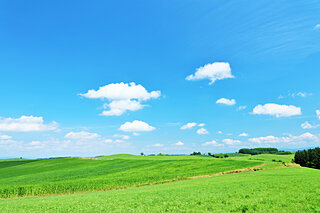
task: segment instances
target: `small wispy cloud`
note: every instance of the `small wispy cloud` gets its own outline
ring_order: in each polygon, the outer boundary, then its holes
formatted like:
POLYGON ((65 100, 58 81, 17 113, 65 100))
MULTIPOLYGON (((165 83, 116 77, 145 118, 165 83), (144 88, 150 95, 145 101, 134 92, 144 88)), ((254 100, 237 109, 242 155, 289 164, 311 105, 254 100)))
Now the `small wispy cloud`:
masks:
POLYGON ((316 24, 314 27, 314 30, 320 29, 320 24, 316 24))
POLYGON ((302 123, 301 126, 302 129, 310 129, 319 127, 319 125, 313 125, 306 121, 307 122, 302 123))
POLYGON ((312 96, 312 93, 304 92, 296 92, 294 93, 289 93, 286 95, 281 95, 277 98, 279 99, 283 99, 287 97, 291 98, 300 97, 305 98, 309 96, 312 96))
POLYGON ((244 110, 248 107, 245 105, 241 106, 240 106, 236 109, 239 111, 244 110))

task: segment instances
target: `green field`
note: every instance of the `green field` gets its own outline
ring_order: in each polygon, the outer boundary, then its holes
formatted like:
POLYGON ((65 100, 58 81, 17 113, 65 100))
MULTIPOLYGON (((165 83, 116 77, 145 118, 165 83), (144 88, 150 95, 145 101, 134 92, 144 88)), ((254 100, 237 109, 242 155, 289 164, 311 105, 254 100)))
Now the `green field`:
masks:
MULTIPOLYGON (((27 179, 30 188, 40 188, 47 184, 66 186, 79 186, 80 191, 93 191, 81 193, 22 198, 3 198, 0 202, 0 212, 320 212, 320 171, 308 168, 303 168, 291 163, 292 156, 266 155, 247 156, 220 159, 197 156, 144 156, 116 155, 103 157, 86 159, 73 158, 65 159, 40 160, 23 163, 12 165, 0 169, 1 175, 1 185, 2 189, 13 187, 25 187, 27 179), (222 174, 211 177, 201 177, 201 175, 212 174, 253 166, 262 170, 230 174, 222 174), (3 177, 9 169, 18 173, 3 177), (100 187, 105 186, 107 191, 94 191, 100 187), (130 187, 122 190, 109 190, 111 185, 116 189, 130 187), (32 168, 29 173, 23 176, 23 172, 30 171, 25 167, 32 168), (86 184, 86 189, 76 184, 86 184), (281 160, 286 163, 271 161, 273 160, 281 160), (193 180, 187 177, 199 176, 193 180), (169 182, 165 184, 156 184, 154 183, 169 182), (108 169, 108 174, 103 173, 108 169), (256 167, 262 164, 262 167, 256 167), (5 185, 3 181, 7 181, 5 185)), ((42 194, 55 194, 51 191, 42 194)), ((11 197, 15 197, 13 193, 11 197)))
POLYGON ((180 180, 194 176, 219 173, 220 172, 254 166, 261 164, 261 162, 255 161, 244 161, 233 159, 217 159, 209 157, 193 156, 143 156, 121 155, 114 155, 105 157, 93 158, 68 158, 56 159, 34 160, 13 160, 0 162, 0 198, 31 196, 65 193, 69 193, 100 190, 120 189, 122 188, 180 180))

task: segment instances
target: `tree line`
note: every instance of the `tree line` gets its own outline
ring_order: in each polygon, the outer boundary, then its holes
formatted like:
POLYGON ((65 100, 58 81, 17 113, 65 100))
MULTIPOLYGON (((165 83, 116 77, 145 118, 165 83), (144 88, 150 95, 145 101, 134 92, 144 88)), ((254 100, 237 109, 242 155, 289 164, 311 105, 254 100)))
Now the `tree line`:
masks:
POLYGON ((304 167, 309 167, 311 168, 320 169, 320 149, 318 146, 317 148, 300 151, 297 151, 295 154, 294 158, 294 162, 304 167))
POLYGON ((276 148, 255 148, 251 149, 247 148, 243 148, 239 150, 239 153, 246 154, 256 155, 261 154, 273 154, 282 155, 293 154, 290 152, 284 151, 280 151, 276 148))

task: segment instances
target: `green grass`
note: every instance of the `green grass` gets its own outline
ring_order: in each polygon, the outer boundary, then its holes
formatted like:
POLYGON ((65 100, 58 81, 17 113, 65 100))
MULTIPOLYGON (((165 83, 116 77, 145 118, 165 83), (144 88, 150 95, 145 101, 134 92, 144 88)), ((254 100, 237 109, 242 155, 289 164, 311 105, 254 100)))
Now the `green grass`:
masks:
POLYGON ((283 155, 267 154, 263 154, 259 155, 247 155, 242 157, 241 159, 244 160, 252 160, 257 161, 272 162, 272 160, 280 161, 287 163, 291 163, 292 160, 294 156, 294 154, 287 155, 283 155))
POLYGON ((181 180, 189 177, 216 173, 259 165, 262 162, 234 159, 218 159, 209 157, 187 156, 144 156, 122 155, 114 155, 96 158, 71 158, 55 159, 33 160, 18 160, 4 161, 0 162, 0 198, 6 198, 43 195, 65 193, 70 193, 101 190, 120 189, 130 187, 181 180))
POLYGON ((181 181, 172 183, 120 190, 100 192, 91 192, 78 194, 17 199, 0 200, 0 212, 93 212, 320 212, 320 171, 307 168, 293 167, 262 171, 223 175, 215 177, 181 181))

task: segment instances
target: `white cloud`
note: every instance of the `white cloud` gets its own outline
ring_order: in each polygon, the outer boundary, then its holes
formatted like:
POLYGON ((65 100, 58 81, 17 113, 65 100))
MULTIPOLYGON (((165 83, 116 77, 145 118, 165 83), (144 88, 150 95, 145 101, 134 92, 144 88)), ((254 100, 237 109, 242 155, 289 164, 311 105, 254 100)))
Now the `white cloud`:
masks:
POLYGON ((241 106, 240 106, 236 109, 239 111, 246 109, 248 107, 245 105, 241 106))
POLYGON ((134 132, 133 131, 133 136, 139 136, 141 134, 134 132))
POLYGON ((218 143, 214 140, 210 141, 209 141, 202 144, 202 146, 223 146, 223 144, 220 144, 218 143))
POLYGON ((155 147, 163 147, 165 145, 161 144, 155 144, 151 146, 155 147))
POLYGON ((119 130, 128 132, 132 132, 147 131, 151 131, 155 130, 155 127, 151 126, 148 124, 142 121, 136 120, 132 121, 134 122, 127 122, 120 126, 119 130))
POLYGON ((288 97, 293 97, 291 98, 300 97, 305 98, 312 95, 312 93, 303 92, 299 92, 291 93, 290 92, 286 95, 281 95, 277 98, 280 99, 282 99, 288 97))
POLYGON ((79 132, 69 132, 69 133, 65 135, 65 138, 73 139, 86 140, 96 139, 100 137, 100 135, 96 133, 92 133, 83 131, 79 132))
POLYGON ((310 141, 319 141, 319 138, 316 136, 308 132, 297 136, 290 135, 285 137, 281 137, 271 136, 273 135, 263 137, 249 138, 248 141, 261 144, 262 143, 296 143, 310 141))
POLYGON ((120 135, 117 134, 113 135, 114 137, 124 139, 122 140, 126 140, 130 139, 130 136, 128 135, 120 135))
POLYGON ((80 94, 81 96, 92 99, 102 99, 102 100, 106 99, 111 103, 104 104, 104 108, 109 110, 104 110, 100 115, 107 116, 119 116, 128 111, 136 111, 141 109, 146 106, 141 104, 142 101, 146 101, 150 99, 155 98, 155 99, 160 97, 161 93, 160 91, 154 91, 148 92, 141 84, 137 85, 133 82, 129 84, 121 82, 122 83, 112 83, 101 87, 97 90, 90 90, 84 94, 80 94))
POLYGON ((107 116, 119 116, 121 115, 128 110, 131 111, 136 111, 141 109, 146 105, 142 105, 139 101, 133 100, 114 100, 109 104, 105 104, 104 107, 105 109, 108 108, 110 109, 108 110, 104 110, 100 115, 107 116))
POLYGON ((32 132, 47 131, 56 130, 58 126, 58 124, 57 123, 53 121, 52 123, 48 124, 44 124, 43 117, 27 116, 20 116, 22 117, 16 119, 12 118, 1 118, 0 116, 0 131, 4 131, 23 132, 32 132))
POLYGON ((320 110, 316 110, 316 115, 319 120, 320 120, 320 110))
POLYGON ((0 148, 6 148, 7 146, 5 145, 15 146, 19 144, 20 143, 22 142, 18 142, 10 139, 6 139, 4 140, 0 140, 0 146, 1 144, 0 148))
POLYGON ((111 139, 105 139, 105 141, 103 142, 108 143, 113 143, 113 140, 111 139))
POLYGON ((227 139, 223 139, 222 141, 227 144, 230 145, 235 145, 240 143, 240 140, 227 139))
POLYGON ((319 125, 312 125, 308 122, 307 121, 301 124, 301 126, 302 129, 310 129, 319 127, 319 125))
POLYGON ((316 29, 320 29, 320 24, 316 24, 314 28, 316 31, 316 29))
POLYGON ((201 128, 197 130, 197 134, 201 135, 208 134, 209 133, 205 128, 201 128))
POLYGON ((313 95, 310 93, 303 92, 299 92, 295 95, 302 97, 305 97, 313 95))
POLYGON ((1 135, 0 133, 0 140, 8 140, 12 138, 11 136, 7 135, 1 135))
POLYGON ((39 141, 33 141, 29 143, 31 144, 29 145, 36 146, 41 144, 41 142, 39 141))
POLYGON ((114 140, 110 139, 105 139, 104 142, 109 144, 113 143, 114 144, 124 143, 125 141, 118 139, 114 140))
POLYGON ((218 131, 217 134, 223 134, 223 132, 222 131, 218 131))
POLYGON ((246 133, 242 133, 238 135, 241 137, 248 137, 248 134, 246 133))
POLYGON ((184 143, 180 141, 175 144, 175 145, 179 146, 183 146, 184 144, 184 143))
POLYGON ((181 130, 190 129, 196 126, 198 124, 194 122, 189 122, 191 123, 188 123, 184 125, 180 128, 181 130))
POLYGON ((266 137, 261 137, 251 138, 247 139, 251 142, 258 143, 277 143, 283 140, 283 141, 288 137, 281 137, 281 138, 273 136, 264 136, 266 137))
POLYGON ((271 103, 267 103, 269 104, 262 105, 258 105, 254 108, 252 113, 254 114, 258 114, 271 115, 277 117, 288 117, 296 115, 301 115, 301 109, 302 108, 291 105, 282 105, 271 103))
POLYGON ((204 127, 206 125, 203 123, 198 124, 199 127, 204 127))
POLYGON ((234 105, 236 104, 236 103, 235 99, 230 99, 222 98, 218 100, 217 99, 216 103, 220 104, 231 105, 229 106, 234 105))
POLYGON ((208 79, 212 82, 209 83, 212 84, 217 80, 221 80, 227 78, 234 78, 234 77, 231 72, 231 69, 229 63, 223 62, 215 62, 210 64, 210 63, 198 68, 197 69, 195 73, 190 75, 186 77, 186 80, 197 80, 208 79))

